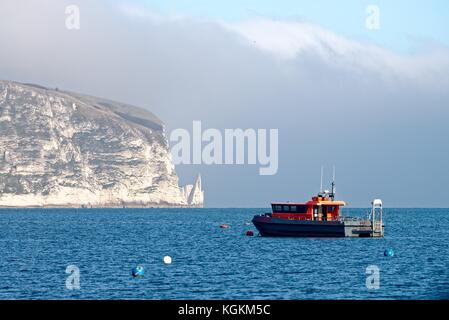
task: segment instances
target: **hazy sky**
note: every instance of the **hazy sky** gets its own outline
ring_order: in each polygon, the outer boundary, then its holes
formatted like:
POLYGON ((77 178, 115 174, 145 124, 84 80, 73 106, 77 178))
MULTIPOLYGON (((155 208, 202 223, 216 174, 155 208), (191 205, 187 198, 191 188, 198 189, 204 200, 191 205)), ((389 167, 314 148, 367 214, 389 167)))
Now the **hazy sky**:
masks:
POLYGON ((293 19, 305 21, 320 25, 341 35, 363 40, 369 40, 397 51, 405 52, 411 49, 414 40, 421 39, 433 40, 449 45, 449 30, 448 26, 449 10, 449 3, 445 0, 432 0, 428 1, 418 0, 341 0, 337 1, 323 0, 310 1, 306 0, 229 0, 225 1, 193 0, 188 1, 182 0, 169 1, 163 0, 141 0, 136 2, 161 14, 178 15, 182 14, 200 18, 221 20, 233 22, 260 17, 266 17, 272 19, 293 19), (381 15, 381 27, 377 32, 372 32, 365 27, 365 10, 368 5, 378 5, 381 15))
POLYGON ((109 98, 148 108, 166 123, 168 132, 176 128, 191 129, 193 120, 201 120, 204 128, 279 128, 279 171, 275 176, 258 176, 258 165, 226 166, 182 165, 176 167, 182 183, 191 182, 198 171, 202 173, 207 206, 234 206, 263 207, 276 200, 305 200, 319 189, 320 165, 325 165, 329 179, 332 165, 336 164, 338 196, 354 207, 367 206, 375 196, 383 199, 386 206, 449 207, 449 196, 446 190, 449 183, 449 13, 447 1, 338 1, 317 1, 312 5, 301 1, 84 1, 2 0, 0 4, 0 78, 41 84, 109 98), (67 30, 65 9, 71 3, 80 7, 80 30, 67 30), (379 30, 366 29, 367 4, 377 4, 380 13, 379 30))

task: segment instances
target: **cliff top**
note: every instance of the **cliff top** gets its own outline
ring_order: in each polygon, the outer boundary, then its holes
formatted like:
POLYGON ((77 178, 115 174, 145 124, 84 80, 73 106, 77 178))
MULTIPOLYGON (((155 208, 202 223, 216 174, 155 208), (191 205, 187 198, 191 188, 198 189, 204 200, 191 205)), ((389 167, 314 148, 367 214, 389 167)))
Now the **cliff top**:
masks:
POLYGON ((86 104, 91 105, 100 110, 107 110, 112 112, 125 119, 126 120, 151 129, 161 131, 164 129, 164 124, 160 119, 151 112, 140 107, 103 98, 82 94, 64 90, 50 88, 35 84, 29 83, 23 83, 6 80, 0 80, 0 84, 13 84, 30 87, 37 91, 48 94, 48 93, 61 96, 68 96, 78 100, 86 104))

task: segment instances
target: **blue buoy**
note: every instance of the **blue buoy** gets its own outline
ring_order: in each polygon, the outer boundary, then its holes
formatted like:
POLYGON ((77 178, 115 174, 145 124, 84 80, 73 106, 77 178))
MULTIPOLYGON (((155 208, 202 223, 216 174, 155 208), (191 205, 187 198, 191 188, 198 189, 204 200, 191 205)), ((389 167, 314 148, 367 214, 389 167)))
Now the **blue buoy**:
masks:
POLYGON ((384 256, 388 257, 392 257, 394 256, 394 252, 393 249, 389 248, 384 251, 384 256))
POLYGON ((140 277, 144 276, 144 270, 143 266, 139 266, 141 265, 137 266, 133 268, 131 273, 133 277, 140 277))

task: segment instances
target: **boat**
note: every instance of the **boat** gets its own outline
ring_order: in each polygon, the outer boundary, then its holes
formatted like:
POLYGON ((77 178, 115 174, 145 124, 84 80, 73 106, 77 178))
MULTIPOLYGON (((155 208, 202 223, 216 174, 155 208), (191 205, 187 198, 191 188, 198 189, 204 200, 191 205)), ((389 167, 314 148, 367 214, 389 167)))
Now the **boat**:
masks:
POLYGON ((260 236, 269 237, 357 237, 364 238, 384 236, 384 227, 382 219, 382 200, 376 199, 371 202, 372 206, 367 218, 340 216, 341 208, 347 204, 343 201, 335 200, 335 173, 331 191, 326 190, 322 191, 322 186, 320 192, 310 200, 302 203, 298 202, 275 202, 271 203, 272 212, 257 215, 253 217, 252 222, 259 232, 260 236))

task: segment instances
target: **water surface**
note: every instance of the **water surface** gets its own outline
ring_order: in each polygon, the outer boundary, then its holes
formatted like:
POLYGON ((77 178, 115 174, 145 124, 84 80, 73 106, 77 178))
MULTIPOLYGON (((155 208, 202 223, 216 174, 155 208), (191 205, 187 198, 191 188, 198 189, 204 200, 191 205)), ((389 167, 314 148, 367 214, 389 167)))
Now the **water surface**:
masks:
MULTIPOLYGON (((263 209, 0 209, 0 299, 449 299, 449 209, 389 209, 384 211, 385 225, 385 239, 344 238, 340 239, 246 237, 244 231, 256 229, 249 222, 254 214, 267 211, 263 209), (68 290, 65 285, 67 276, 65 270, 68 265, 76 265, 80 270, 80 290, 68 290), (366 288, 366 267, 376 265, 380 270, 380 288, 376 290, 366 288), (138 264, 144 265, 146 275, 142 278, 131 278, 131 268, 138 264), (395 255, 390 258, 382 256, 385 248, 393 248, 395 255), (172 265, 164 265, 162 259, 166 254, 173 258, 172 265), (231 224, 231 229, 219 229, 222 223, 231 224)), ((346 209, 345 214, 364 215, 367 209, 346 209)))

